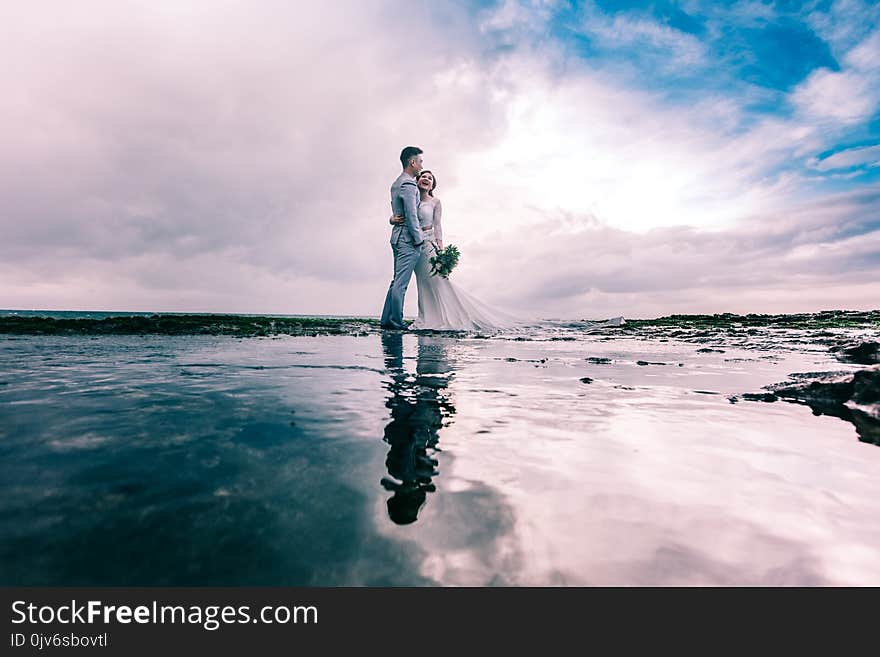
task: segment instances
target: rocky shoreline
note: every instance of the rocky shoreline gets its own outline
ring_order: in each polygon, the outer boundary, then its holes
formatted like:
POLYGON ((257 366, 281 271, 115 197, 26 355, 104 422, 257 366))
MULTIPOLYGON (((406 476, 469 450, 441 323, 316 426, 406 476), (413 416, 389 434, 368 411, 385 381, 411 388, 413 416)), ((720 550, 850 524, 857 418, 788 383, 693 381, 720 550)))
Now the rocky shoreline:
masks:
POLYGON ((730 399, 734 404, 741 399, 748 401, 774 402, 779 400, 806 405, 817 415, 826 415, 840 418, 853 424, 862 442, 880 445, 880 366, 851 373, 832 372, 802 373, 791 374, 790 381, 764 386, 765 392, 744 394, 730 399))
POLYGON ((378 320, 367 318, 348 318, 284 317, 202 314, 173 315, 156 314, 151 316, 117 316, 100 319, 72 318, 59 319, 50 317, 26 316, 0 316, 0 334, 31 335, 144 335, 148 334, 171 335, 222 335, 242 337, 261 337, 279 335, 306 336, 335 335, 366 335, 379 329, 378 320))
MULTIPOLYGON (((56 335, 61 334, 162 334, 168 335, 207 334, 252 336, 279 335, 361 335, 380 331, 378 319, 366 317, 294 317, 201 313, 112 316, 101 319, 87 318, 61 318, 33 315, 0 315, 0 334, 56 335)), ((588 320, 577 322, 548 321, 531 327, 552 326, 558 334, 555 339, 576 339, 577 334, 681 340, 704 343, 719 339, 733 345, 742 342, 760 342, 762 337, 783 330, 797 334, 807 334, 811 341, 837 345, 835 329, 862 329, 880 334, 880 310, 866 311, 831 310, 817 313, 768 315, 758 314, 671 315, 652 319, 627 319, 625 324, 614 325, 588 320)))
MULTIPOLYGON (((524 335, 503 335, 499 337, 516 340, 577 340, 601 334, 603 340, 632 338, 665 342, 672 340, 708 345, 697 349, 699 353, 724 353, 725 348, 735 347, 756 350, 802 349, 830 351, 839 362, 867 366, 860 371, 795 373, 786 381, 765 386, 761 392, 746 392, 728 398, 733 404, 742 401, 786 401, 809 406, 815 414, 838 417, 854 424, 861 441, 880 445, 880 339, 880 311, 835 311, 808 314, 772 315, 754 314, 674 315, 653 319, 631 319, 621 326, 599 326, 592 322, 550 322, 530 327, 524 335)), ((364 336, 381 332, 377 318, 282 317, 209 314, 156 314, 149 316, 112 316, 101 319, 6 315, 0 317, 0 335, 218 335, 244 338, 280 336, 364 336)), ((486 338, 491 336, 464 334, 468 337, 486 338)), ((657 364, 639 360, 638 365, 657 364)))
POLYGON ((840 361, 871 366, 865 369, 853 372, 816 372, 791 374, 788 381, 765 386, 761 393, 747 393, 729 398, 734 404, 741 399, 748 401, 774 402, 780 400, 809 406, 815 415, 826 415, 840 418, 853 424, 862 442, 880 445, 880 352, 880 342, 865 342, 852 345, 839 345, 830 349, 840 361))

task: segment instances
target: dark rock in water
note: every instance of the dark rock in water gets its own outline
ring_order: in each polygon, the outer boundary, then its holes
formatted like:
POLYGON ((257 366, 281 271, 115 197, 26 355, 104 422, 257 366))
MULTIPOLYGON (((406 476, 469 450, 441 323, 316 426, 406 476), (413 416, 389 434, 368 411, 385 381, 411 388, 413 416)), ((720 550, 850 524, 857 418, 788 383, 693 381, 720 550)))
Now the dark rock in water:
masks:
MULTIPOLYGON (((779 397, 812 404, 819 406, 852 403, 856 405, 875 405, 880 403, 880 369, 861 370, 851 374, 830 373, 826 375, 819 374, 807 383, 795 383, 794 385, 778 384, 772 387, 775 393, 779 397)), ((880 409, 876 409, 879 415, 880 409)))
POLYGON ((833 378, 838 378, 850 376, 854 373, 845 369, 840 371, 834 371, 791 373, 788 374, 789 378, 795 381, 829 380, 833 378))
POLYGON ((774 402, 779 399, 775 394, 771 393, 745 393, 741 395, 742 399, 750 401, 755 401, 774 402))
POLYGON ((847 346, 841 345, 831 349, 837 359, 841 361, 867 365, 871 365, 880 363, 880 343, 876 342, 866 342, 856 345, 847 346))
POLYGON ((580 379, 580 382, 586 384, 591 384, 593 381, 593 379, 588 377, 584 377, 580 379))
POLYGON ((775 401, 779 399, 809 406, 816 415, 826 415, 840 418, 853 424, 862 442, 880 445, 880 367, 850 373, 840 372, 792 374, 794 380, 765 387, 771 392, 754 394, 746 393, 741 397, 748 400, 775 401))
POLYGON ((609 358, 601 357, 587 357, 584 361, 595 364, 609 364, 613 361, 609 358))
POLYGON ((647 361, 639 360, 635 363, 640 366, 657 365, 666 365, 666 363, 660 362, 653 362, 647 361))
POLYGON ((697 353, 709 353, 713 352, 718 353, 725 353, 725 350, 720 349, 706 348, 699 348, 701 349, 697 349, 697 353))

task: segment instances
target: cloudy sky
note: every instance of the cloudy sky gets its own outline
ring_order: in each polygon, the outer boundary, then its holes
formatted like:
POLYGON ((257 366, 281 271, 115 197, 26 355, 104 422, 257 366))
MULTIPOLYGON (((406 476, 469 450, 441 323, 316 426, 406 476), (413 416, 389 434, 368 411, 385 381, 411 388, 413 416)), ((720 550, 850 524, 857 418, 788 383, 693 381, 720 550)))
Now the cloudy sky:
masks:
MULTIPOLYGON (((399 172, 398 153, 407 144, 422 146, 444 204, 444 236, 464 253, 453 279, 482 300, 520 314, 553 317, 654 316, 678 312, 785 312, 880 306, 880 4, 869 0, 787 2, 473 0, 337 1, 304 4, 279 0, 0 0, 0 308, 18 308, 378 315, 391 274, 388 188, 399 172)), ((406 307, 415 312, 415 280, 406 307)))

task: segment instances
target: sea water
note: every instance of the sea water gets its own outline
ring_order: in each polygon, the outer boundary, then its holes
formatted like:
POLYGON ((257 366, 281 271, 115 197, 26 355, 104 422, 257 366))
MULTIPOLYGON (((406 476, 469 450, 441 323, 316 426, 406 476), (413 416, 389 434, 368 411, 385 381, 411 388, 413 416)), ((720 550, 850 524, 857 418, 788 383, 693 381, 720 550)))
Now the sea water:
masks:
POLYGON ((856 369, 790 330, 790 345, 729 340, 706 346, 684 340, 588 332, 576 326, 538 328, 523 337, 382 333, 354 336, 236 338, 220 336, 100 335, 0 335, 0 469, 5 493, 0 499, 0 584, 19 585, 880 585, 880 498, 876 494, 880 447, 859 441, 853 425, 794 404, 750 402, 735 397, 800 372, 856 369))

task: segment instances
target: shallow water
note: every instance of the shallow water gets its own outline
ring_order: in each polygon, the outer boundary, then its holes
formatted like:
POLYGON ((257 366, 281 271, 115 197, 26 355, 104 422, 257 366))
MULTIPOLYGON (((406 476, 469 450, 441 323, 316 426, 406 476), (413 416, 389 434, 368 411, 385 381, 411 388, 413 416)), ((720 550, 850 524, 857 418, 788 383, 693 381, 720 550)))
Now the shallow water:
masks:
POLYGON ((310 584, 316 585, 777 584, 880 585, 880 499, 876 494, 880 447, 859 442, 853 425, 790 403, 729 402, 729 397, 786 379, 793 372, 859 369, 833 360, 826 347, 797 337, 756 344, 717 340, 709 346, 683 340, 558 329, 517 339, 405 334, 240 339, 220 336, 0 336, 0 468, 6 494, 0 500, 0 583, 65 585, 310 584))

